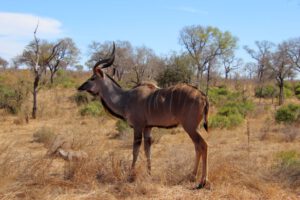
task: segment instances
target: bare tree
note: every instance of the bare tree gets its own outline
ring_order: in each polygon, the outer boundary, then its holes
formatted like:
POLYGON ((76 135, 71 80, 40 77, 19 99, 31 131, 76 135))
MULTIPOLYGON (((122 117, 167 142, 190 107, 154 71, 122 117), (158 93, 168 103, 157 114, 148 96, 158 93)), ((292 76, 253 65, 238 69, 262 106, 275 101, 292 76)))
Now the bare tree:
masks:
POLYGON ((134 59, 134 64, 131 69, 134 73, 134 77, 131 81, 134 83, 138 84, 139 83, 143 80, 154 80, 157 75, 161 72, 164 65, 164 61, 160 58, 156 56, 153 50, 144 46, 140 47, 136 47, 134 53, 133 57, 134 55, 133 61, 134 59))
POLYGON ((115 71, 116 69, 116 74, 117 78, 119 81, 123 79, 124 75, 127 73, 129 73, 130 69, 134 64, 133 57, 133 48, 130 42, 126 41, 117 41, 117 47, 116 58, 114 63, 113 66, 115 71))
POLYGON ((237 40, 234 36, 232 36, 230 32, 223 32, 218 29, 214 27, 192 26, 187 26, 181 30, 179 42, 182 44, 194 61, 197 69, 197 77, 198 85, 202 77, 204 72, 208 69, 207 78, 207 86, 209 82, 209 76, 212 62, 220 56, 227 53, 228 51, 232 51, 236 48, 237 40))
POLYGON ((269 68, 270 70, 270 62, 271 58, 272 50, 275 45, 272 43, 268 41, 256 41, 255 44, 257 48, 257 50, 252 49, 247 46, 244 47, 244 48, 247 52, 257 63, 257 76, 259 84, 263 84, 264 80, 264 79, 268 77, 267 72, 269 68))
POLYGON ((51 60, 47 63, 47 67, 49 68, 50 74, 50 81, 52 85, 54 76, 59 69, 64 69, 68 66, 74 64, 79 61, 78 60, 79 50, 71 38, 65 38, 60 40, 56 43, 57 44, 53 43, 49 46, 49 50, 53 48, 56 44, 57 46, 55 53, 55 54, 51 60))
POLYGON ((1 57, 0 58, 0 69, 1 69, 5 70, 7 67, 8 66, 8 62, 4 59, 1 57))
POLYGON ((19 68, 20 60, 22 60, 22 55, 18 55, 14 57, 13 57, 10 62, 10 68, 15 69, 15 70, 19 68))
MULTIPOLYGON (((111 71, 111 74, 115 75, 119 81, 125 78, 129 81, 137 84, 141 81, 146 79, 149 80, 153 80, 156 76, 162 69, 161 69, 164 64, 163 60, 157 56, 155 54, 153 50, 145 46, 139 47, 133 47, 130 42, 126 41, 117 41, 116 44, 115 60, 112 68, 105 70, 111 71)), ((96 42, 92 42, 89 46, 89 53, 91 56, 89 60, 86 63, 87 66, 92 67, 97 61, 102 59, 108 56, 109 52, 111 52, 111 41, 107 41, 103 43, 96 42)))
POLYGON ((88 54, 90 55, 90 59, 85 63, 89 68, 92 68, 97 61, 101 60, 107 56, 110 49, 111 43, 110 41, 107 41, 103 43, 98 42, 94 41, 88 46, 88 54))
POLYGON ((242 59, 238 58, 235 57, 235 55, 230 53, 229 55, 224 54, 224 55, 221 56, 221 61, 224 68, 225 75, 225 79, 227 80, 229 76, 229 73, 239 68, 242 64, 242 59))
POLYGON ((289 45, 288 51, 288 55, 293 63, 295 67, 295 69, 299 71, 300 73, 300 37, 292 39, 290 39, 287 43, 288 47, 289 45))
MULTIPOLYGON (((130 42, 126 41, 116 41, 116 46, 115 61, 113 65, 113 68, 107 70, 112 70, 116 75, 119 81, 123 78, 124 74, 129 73, 130 69, 134 64, 133 57, 133 48, 130 42)), ((87 66, 92 67, 97 61, 107 57, 107 56, 111 50, 111 42, 107 41, 103 43, 96 42, 94 41, 89 46, 89 50, 90 58, 86 63, 87 66)))
POLYGON ((255 72, 255 70, 256 64, 252 62, 249 62, 245 64, 244 69, 246 73, 247 75, 248 73, 248 77, 250 80, 253 79, 253 75, 255 72))
POLYGON ((32 118, 34 119, 36 118, 37 108, 37 96, 39 89, 39 84, 42 77, 46 70, 48 63, 51 62, 54 57, 57 53, 59 44, 61 43, 58 43, 52 47, 50 53, 49 50, 49 43, 45 41, 41 41, 41 40, 37 38, 36 34, 38 29, 38 24, 34 32, 34 40, 27 45, 21 56, 18 56, 18 61, 19 63, 23 63, 31 68, 31 72, 32 71, 34 76, 33 89, 32 93, 33 95, 33 99, 32 118))
POLYGON ((271 68, 273 72, 277 82, 279 89, 279 105, 282 105, 284 102, 284 82, 287 77, 292 76, 294 67, 293 63, 289 56, 288 51, 289 51, 289 47, 286 43, 282 43, 278 45, 277 49, 272 55, 272 61, 271 68))

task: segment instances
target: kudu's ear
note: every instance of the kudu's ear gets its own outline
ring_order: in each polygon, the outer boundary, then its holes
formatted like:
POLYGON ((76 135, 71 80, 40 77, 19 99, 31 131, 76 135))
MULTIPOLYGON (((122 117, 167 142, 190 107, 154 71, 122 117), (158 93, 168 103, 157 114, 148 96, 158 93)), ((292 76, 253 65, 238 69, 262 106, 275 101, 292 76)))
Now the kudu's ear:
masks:
POLYGON ((96 74, 98 76, 103 78, 104 76, 104 74, 102 70, 100 69, 102 68, 97 67, 95 68, 94 69, 94 74, 96 74))

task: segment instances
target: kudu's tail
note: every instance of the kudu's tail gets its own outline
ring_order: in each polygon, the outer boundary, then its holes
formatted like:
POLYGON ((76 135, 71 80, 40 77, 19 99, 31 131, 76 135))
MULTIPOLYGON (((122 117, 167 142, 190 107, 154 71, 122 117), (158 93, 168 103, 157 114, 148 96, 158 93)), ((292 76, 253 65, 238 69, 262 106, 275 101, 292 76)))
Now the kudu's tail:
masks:
POLYGON ((208 99, 206 99, 206 103, 204 109, 204 124, 203 125, 205 129, 207 132, 208 134, 208 119, 209 105, 208 99))

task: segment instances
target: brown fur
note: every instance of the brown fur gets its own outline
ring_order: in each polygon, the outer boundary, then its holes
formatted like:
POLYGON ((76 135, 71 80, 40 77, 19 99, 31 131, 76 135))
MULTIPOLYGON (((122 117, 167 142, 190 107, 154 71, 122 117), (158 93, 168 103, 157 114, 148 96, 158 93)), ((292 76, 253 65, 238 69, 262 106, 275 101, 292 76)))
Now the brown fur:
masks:
POLYGON ((159 88, 155 83, 146 81, 142 81, 142 82, 137 84, 137 85, 132 88, 133 89, 134 89, 141 86, 146 86, 150 89, 156 90, 154 89, 159 89, 159 88))

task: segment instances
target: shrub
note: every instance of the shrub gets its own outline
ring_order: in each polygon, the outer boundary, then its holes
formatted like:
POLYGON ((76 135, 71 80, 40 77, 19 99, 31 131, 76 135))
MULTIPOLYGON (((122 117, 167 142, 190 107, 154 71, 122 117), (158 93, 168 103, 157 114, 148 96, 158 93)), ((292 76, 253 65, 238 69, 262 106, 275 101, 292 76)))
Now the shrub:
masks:
POLYGON ((75 79, 74 81, 72 78, 68 77, 58 77, 60 78, 56 78, 54 82, 56 84, 54 85, 61 86, 64 88, 74 88, 76 85, 75 79))
POLYGON ((298 82, 295 86, 294 88, 295 94, 298 99, 300 99, 300 82, 298 82))
POLYGON ((275 118, 277 122, 290 123, 296 122, 296 121, 300 119, 300 105, 292 104, 287 104, 289 105, 283 106, 277 110, 275 114, 275 118))
POLYGON ((296 95, 300 95, 300 86, 296 88, 295 89, 295 93, 296 95))
POLYGON ((279 162, 279 165, 284 167, 288 167, 296 164, 300 164, 300 156, 296 151, 290 150, 292 151, 286 151, 280 152, 277 154, 277 158, 279 162))
POLYGON ((220 115, 214 115, 216 116, 212 116, 209 120, 209 126, 212 127, 226 128, 230 127, 230 122, 228 117, 220 115))
POLYGON ((297 152, 293 150, 289 150, 291 151, 286 151, 280 152, 276 155, 277 163, 275 167, 276 167, 277 173, 276 175, 278 176, 286 182, 291 186, 296 188, 300 186, 300 154, 297 152))
POLYGON ((255 90, 255 96, 261 98, 273 98, 278 96, 279 92, 278 88, 272 85, 266 85, 262 87, 256 87, 255 90))
MULTIPOLYGON (((255 90, 255 96, 259 98, 274 98, 279 96, 279 88, 277 86, 273 85, 267 85, 260 87, 256 87, 255 90)), ((285 98, 289 98, 293 96, 293 88, 291 84, 289 83, 285 83, 284 86, 284 90, 283 90, 285 98)))
POLYGON ((103 115, 104 111, 104 110, 100 102, 98 101, 93 101, 85 105, 80 110, 80 114, 83 116, 99 116, 103 115))
POLYGON ((284 88, 286 88, 290 90, 293 90, 294 86, 293 88, 293 83, 291 82, 284 82, 284 88))
POLYGON ((20 111, 22 104, 27 97, 29 93, 29 88, 27 84, 23 81, 22 80, 17 83, 13 85, 9 85, 1 84, 0 82, 0 108, 2 108, 6 109, 9 113, 14 114, 18 113, 20 111))
POLYGON ((128 126, 130 125, 126 124, 128 123, 122 120, 118 120, 116 124, 116 128, 119 133, 122 133, 128 131, 130 127, 128 126))
POLYGON ((156 79, 156 80, 160 86, 165 87, 179 83, 189 83, 191 79, 192 72, 185 66, 181 66, 181 65, 179 66, 170 66, 160 73, 156 79))
POLYGON ((254 109, 254 105, 252 101, 237 102, 235 101, 236 102, 231 102, 227 103, 224 107, 232 107, 237 109, 239 114, 240 114, 244 117, 251 111, 254 109))
POLYGON ((227 105, 224 106, 219 109, 218 114, 224 116, 228 116, 233 115, 240 114, 238 108, 236 106, 232 106, 227 104, 227 105))
POLYGON ((212 102, 212 104, 217 105, 218 105, 223 102, 226 101, 227 98, 228 100, 228 96, 232 94, 226 87, 213 87, 209 89, 208 94, 210 102, 212 102))
POLYGON ((219 108, 217 113, 216 115, 211 117, 209 122, 211 127, 228 128, 236 127, 236 126, 240 125, 243 121, 248 112, 254 109, 254 105, 253 102, 244 99, 242 93, 238 92, 232 92, 229 90, 224 86, 222 86, 218 87, 210 88, 209 93, 209 99, 212 104, 219 108))
POLYGON ((54 140, 55 136, 55 135, 52 130, 46 127, 43 127, 41 128, 34 133, 33 134, 33 140, 36 142, 41 143, 45 143, 43 144, 48 145, 54 140))
POLYGON ((217 128, 215 127, 222 128, 231 128, 235 127, 239 125, 243 122, 244 119, 242 115, 238 113, 234 114, 226 115, 222 115, 218 113, 217 115, 211 117, 209 124, 211 124, 208 126, 212 127, 217 128))
POLYGON ((248 112, 252 110, 254 106, 252 102, 248 101, 244 102, 240 102, 242 103, 234 102, 230 102, 221 107, 215 116, 211 117, 210 124, 211 127, 228 128, 232 128, 237 126, 241 124, 243 121, 248 112))
POLYGON ((293 95, 293 90, 289 88, 285 87, 284 88, 284 97, 287 98, 291 98, 293 95))
POLYGON ((119 119, 116 124, 116 128, 117 132, 110 135, 110 139, 119 139, 124 140, 124 147, 127 146, 131 146, 131 142, 133 142, 128 138, 131 138, 129 134, 130 132, 130 128, 126 121, 124 121, 120 119, 119 119))
POLYGON ((91 101, 90 96, 87 92, 78 92, 72 97, 72 101, 73 99, 76 103, 78 107, 79 106, 82 105, 87 104, 91 101))
POLYGON ((70 73, 66 72, 68 71, 63 70, 59 70, 56 74, 56 77, 54 79, 54 85, 56 86, 60 86, 64 88, 74 88, 77 84, 74 78, 72 77, 71 77, 70 73))

